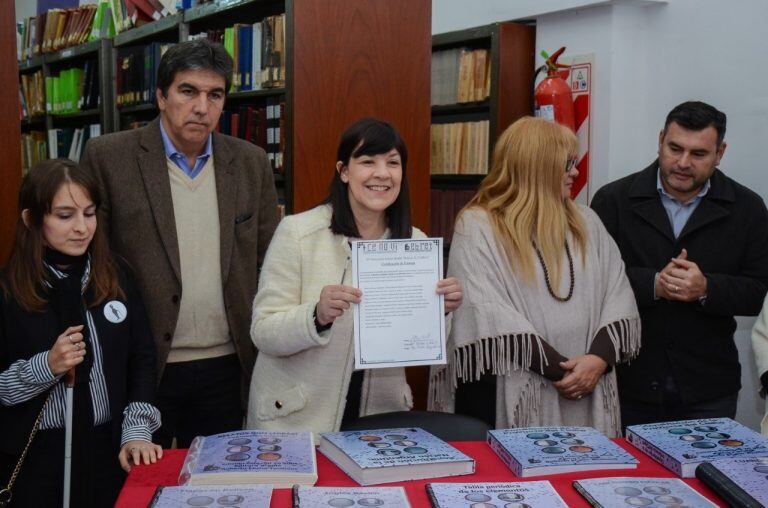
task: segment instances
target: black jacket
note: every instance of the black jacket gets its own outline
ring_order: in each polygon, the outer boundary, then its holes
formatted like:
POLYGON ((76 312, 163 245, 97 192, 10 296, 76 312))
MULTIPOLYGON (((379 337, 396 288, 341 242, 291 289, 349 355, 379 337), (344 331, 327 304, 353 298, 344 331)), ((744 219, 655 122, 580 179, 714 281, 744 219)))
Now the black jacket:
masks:
MULTIPOLYGON (((126 298, 120 300, 127 308, 127 316, 122 322, 115 324, 105 318, 104 307, 107 302, 90 309, 99 338, 110 407, 113 438, 115 447, 119 446, 124 409, 131 402, 146 402, 154 404, 156 380, 155 348, 142 300, 130 277, 120 270, 119 281, 126 298)), ((0 289, 0 372, 4 371, 17 359, 28 359, 40 352, 49 350, 63 331, 59 329, 58 321, 50 307, 41 313, 31 313, 23 310, 13 298, 7 298, 0 289)), ((13 455, 19 455, 24 446, 35 419, 50 391, 48 390, 29 401, 12 406, 0 406, 0 451, 13 455)))
POLYGON ((740 365, 733 335, 736 328, 735 315, 755 315, 759 313, 768 287, 768 213, 762 199, 755 193, 716 170, 710 179, 710 187, 676 240, 656 187, 658 166, 656 161, 645 169, 604 186, 595 195, 591 205, 601 218, 620 249, 636 297, 642 320, 642 345, 639 357, 617 369, 620 398, 659 404, 664 381, 670 372, 685 404, 700 402, 732 394, 740 389, 740 365), (688 249, 688 260, 695 262, 707 279, 708 294, 705 304, 654 300, 654 278, 682 248, 688 249))

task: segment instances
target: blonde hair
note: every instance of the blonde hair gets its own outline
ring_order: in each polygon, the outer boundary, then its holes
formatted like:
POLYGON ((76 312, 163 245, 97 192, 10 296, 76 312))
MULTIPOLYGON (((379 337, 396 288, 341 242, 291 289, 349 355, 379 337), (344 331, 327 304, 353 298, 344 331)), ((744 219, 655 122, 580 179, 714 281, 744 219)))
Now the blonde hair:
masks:
POLYGON ((535 255, 531 243, 535 241, 548 270, 552 287, 559 288, 561 273, 560 267, 568 232, 572 237, 579 252, 585 252, 587 233, 582 217, 571 199, 562 197, 562 185, 564 172, 569 159, 577 153, 578 141, 574 133, 565 127, 543 119, 524 117, 515 122, 502 133, 495 145, 491 170, 481 184, 477 193, 462 211, 475 207, 485 210, 489 216, 496 238, 501 244, 511 266, 516 263, 515 269, 528 283, 535 282, 535 255))

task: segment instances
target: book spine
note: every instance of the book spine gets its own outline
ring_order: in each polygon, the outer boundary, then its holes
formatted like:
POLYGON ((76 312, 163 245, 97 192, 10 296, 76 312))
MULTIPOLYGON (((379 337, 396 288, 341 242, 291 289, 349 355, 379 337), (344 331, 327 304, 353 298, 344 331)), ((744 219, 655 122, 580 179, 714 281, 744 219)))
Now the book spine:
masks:
POLYGON ((587 490, 583 487, 582 487, 578 481, 574 481, 572 484, 575 490, 587 500, 593 508, 603 508, 602 505, 597 502, 591 494, 589 494, 587 490))
POLYGON ((148 506, 148 508, 154 508, 159 502, 162 492, 164 488, 163 486, 158 486, 153 496, 153 497, 148 506))
POLYGON ((741 488, 730 478, 709 462, 703 462, 695 469, 695 476, 714 491, 727 502, 728 505, 737 508, 760 508, 764 506, 756 500, 748 493, 741 488))
POLYGON ((682 464, 674 458, 644 439, 628 428, 627 431, 627 440, 634 446, 642 452, 649 456, 682 478, 683 476, 682 464))
POLYGON ((487 440, 488 444, 490 447, 516 476, 522 476, 523 471, 520 463, 514 459, 498 440, 493 435, 489 434, 487 440))
POLYGON ((432 486, 432 484, 428 483, 425 485, 425 489, 427 493, 432 508, 441 508, 441 507, 434 493, 432 486))

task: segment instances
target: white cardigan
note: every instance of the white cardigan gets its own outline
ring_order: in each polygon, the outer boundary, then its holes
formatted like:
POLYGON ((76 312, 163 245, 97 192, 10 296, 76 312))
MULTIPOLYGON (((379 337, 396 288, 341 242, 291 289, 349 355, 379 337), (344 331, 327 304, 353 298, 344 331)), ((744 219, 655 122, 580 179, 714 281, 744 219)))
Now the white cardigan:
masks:
MULTIPOLYGON (((768 370, 768 298, 766 298, 763 305, 763 308, 754 325, 751 338, 754 355, 757 368, 757 375, 760 376, 768 370)), ((766 398, 766 412, 761 424, 761 432, 768 437, 768 398, 766 398)), ((764 390, 761 388, 760 393, 765 398, 764 390)))
MULTIPOLYGON (((247 427, 255 429, 322 432, 337 431, 341 423, 354 362, 352 343, 352 314, 349 310, 336 319, 330 330, 318 333, 314 327, 313 312, 323 286, 344 283, 351 285, 350 249, 347 236, 333 234, 330 229, 331 205, 322 205, 303 213, 289 216, 282 220, 273 237, 263 264, 258 291, 254 301, 251 337, 259 351, 251 383, 247 422, 247 427)), ((366 370, 363 383, 360 416, 392 411, 409 410, 412 406, 412 395, 402 368, 366 370)), ((422 232, 414 228, 413 237, 425 237, 422 232)))

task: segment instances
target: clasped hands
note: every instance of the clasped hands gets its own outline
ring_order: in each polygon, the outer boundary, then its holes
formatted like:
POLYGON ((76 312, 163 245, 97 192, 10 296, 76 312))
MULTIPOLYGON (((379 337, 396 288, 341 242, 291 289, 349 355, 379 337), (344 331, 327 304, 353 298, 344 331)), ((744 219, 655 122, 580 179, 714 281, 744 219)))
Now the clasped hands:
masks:
POLYGON ((656 297, 676 301, 691 302, 699 299, 707 294, 707 280, 697 264, 687 259, 687 249, 682 249, 680 255, 672 259, 659 274, 655 282, 656 297))
MULTIPOLYGON (((316 310, 317 322, 323 326, 332 322, 354 303, 361 303, 362 291, 351 286, 343 285, 329 285, 322 288, 316 310)), ((436 293, 444 296, 445 308, 446 313, 454 311, 460 306, 463 299, 463 291, 457 278, 451 277, 437 281, 436 293)))
POLYGON ((608 364, 603 359, 596 355, 592 354, 587 354, 572 358, 559 364, 566 372, 563 378, 553 384, 561 396, 567 399, 574 400, 580 399, 591 394, 600 378, 608 367, 608 364))

